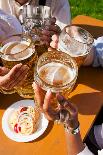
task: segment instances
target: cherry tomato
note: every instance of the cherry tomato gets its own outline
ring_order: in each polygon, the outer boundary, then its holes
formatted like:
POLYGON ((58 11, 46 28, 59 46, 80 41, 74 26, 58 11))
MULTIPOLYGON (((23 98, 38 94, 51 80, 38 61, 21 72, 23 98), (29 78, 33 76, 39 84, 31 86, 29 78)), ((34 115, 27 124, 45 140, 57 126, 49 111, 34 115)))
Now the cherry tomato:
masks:
POLYGON ((27 111, 27 107, 22 107, 24 108, 21 108, 20 112, 27 111))
POLYGON ((15 124, 14 129, 15 132, 17 133, 21 131, 21 127, 19 126, 17 125, 19 124, 15 124))

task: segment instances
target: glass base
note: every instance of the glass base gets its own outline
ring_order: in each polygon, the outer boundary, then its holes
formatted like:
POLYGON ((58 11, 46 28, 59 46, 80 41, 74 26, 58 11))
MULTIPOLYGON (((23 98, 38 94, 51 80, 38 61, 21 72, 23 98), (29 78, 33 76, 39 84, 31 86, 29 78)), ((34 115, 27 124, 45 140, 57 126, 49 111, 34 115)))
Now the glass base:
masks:
POLYGON ((16 90, 19 95, 24 98, 34 98, 34 91, 32 87, 32 84, 24 87, 17 87, 16 90))

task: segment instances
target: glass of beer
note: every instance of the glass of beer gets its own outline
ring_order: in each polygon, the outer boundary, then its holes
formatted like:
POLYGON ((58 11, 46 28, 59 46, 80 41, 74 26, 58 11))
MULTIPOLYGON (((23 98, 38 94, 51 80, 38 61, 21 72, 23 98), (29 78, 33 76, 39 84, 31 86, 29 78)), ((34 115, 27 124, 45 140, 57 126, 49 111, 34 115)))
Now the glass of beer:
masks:
POLYGON ((20 86, 16 87, 12 90, 3 90, 3 93, 8 94, 8 93, 12 93, 16 91, 19 95, 25 98, 32 98, 34 95, 32 87, 32 83, 34 79, 33 80, 34 72, 34 68, 37 61, 37 54, 34 47, 32 43, 32 41, 31 37, 27 36, 26 38, 26 35, 24 40, 22 40, 21 34, 18 41, 12 41, 5 44, 1 49, 1 56, 2 62, 4 66, 10 69, 15 65, 19 63, 25 64, 28 65, 29 69, 29 71, 27 77, 24 81, 20 86))
POLYGON ((35 6, 28 4, 29 5, 25 5, 24 4, 22 13, 23 17, 23 29, 25 32, 30 34, 32 38, 34 45, 35 45, 38 56, 39 56, 45 52, 48 48, 46 44, 41 40, 42 32, 42 30, 47 28, 51 23, 51 8, 47 6, 43 6, 39 5, 40 6, 35 6))
POLYGON ((66 26, 62 31, 59 37, 59 43, 58 48, 59 50, 68 54, 76 60, 78 67, 80 67, 83 63, 85 59, 89 53, 90 51, 94 40, 92 35, 89 32, 82 28, 77 26, 66 26))
POLYGON ((61 92, 65 97, 67 97, 67 93, 69 94, 72 90, 75 84, 77 78, 78 72, 78 68, 76 63, 74 59, 73 59, 67 54, 63 52, 60 52, 56 50, 52 51, 50 51, 43 54, 39 57, 36 67, 34 75, 34 80, 45 92, 49 89, 54 93, 52 101, 53 107, 57 106, 57 103, 55 95, 57 92, 61 92))

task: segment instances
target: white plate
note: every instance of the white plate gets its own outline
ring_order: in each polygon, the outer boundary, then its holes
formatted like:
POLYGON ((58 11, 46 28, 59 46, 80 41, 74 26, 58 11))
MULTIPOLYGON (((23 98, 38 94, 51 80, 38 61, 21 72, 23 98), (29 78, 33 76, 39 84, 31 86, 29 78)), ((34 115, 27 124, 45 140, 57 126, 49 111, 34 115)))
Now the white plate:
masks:
POLYGON ((38 130, 34 133, 30 135, 21 135, 14 132, 10 129, 9 125, 8 120, 10 116, 13 112, 13 111, 17 109, 21 106, 33 106, 34 108, 35 104, 34 106, 34 101, 32 100, 21 100, 17 102, 16 102, 9 107, 8 108, 4 113, 3 117, 2 118, 2 128, 6 136, 11 139, 17 142, 28 142, 33 140, 37 138, 43 134, 46 129, 48 125, 48 121, 45 117, 44 114, 41 114, 40 120, 40 124, 38 130))

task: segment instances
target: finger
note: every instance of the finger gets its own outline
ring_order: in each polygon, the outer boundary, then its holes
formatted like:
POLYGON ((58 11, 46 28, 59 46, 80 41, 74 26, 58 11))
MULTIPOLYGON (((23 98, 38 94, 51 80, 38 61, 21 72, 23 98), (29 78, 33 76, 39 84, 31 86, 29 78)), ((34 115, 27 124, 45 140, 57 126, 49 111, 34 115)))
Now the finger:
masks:
POLYGON ((16 87, 22 84, 25 79, 26 79, 27 75, 27 69, 22 72, 21 73, 19 77, 13 81, 11 81, 13 82, 9 84, 8 89, 11 89, 15 87, 16 85, 16 87))
POLYGON ((51 38, 55 33, 55 31, 51 30, 47 27, 47 28, 42 31, 42 34, 47 36, 51 38))
POLYGON ((50 120, 59 120, 59 115, 58 111, 52 109, 51 105, 52 95, 51 91, 49 90, 48 90, 45 96, 44 101, 43 108, 43 112, 44 112, 47 119, 50 120))
POLYGON ((46 45, 48 48, 50 45, 50 43, 49 42, 45 40, 43 42, 41 39, 41 45, 46 45))
POLYGON ((28 72, 28 67, 24 65, 24 66, 21 67, 20 70, 15 74, 15 77, 12 77, 10 78, 9 76, 7 84, 6 82, 4 86, 6 89, 10 89, 13 88, 14 86, 16 86, 22 82, 23 82, 23 79, 25 78, 26 75, 27 75, 27 72, 28 72), (11 79, 11 80, 10 80, 11 79))
POLYGON ((39 85, 34 82, 33 82, 32 86, 34 90, 34 95, 35 97, 34 98, 39 105, 42 110, 43 110, 43 105, 44 101, 45 93, 39 86, 39 85))
POLYGON ((16 65, 16 66, 14 66, 15 68, 12 68, 12 71, 10 70, 10 72, 9 73, 3 77, 2 84, 3 87, 5 87, 6 89, 9 89, 9 87, 12 83, 14 83, 15 81, 18 81, 19 78, 22 74, 25 71, 27 73, 29 68, 26 65, 23 66, 23 65, 19 65, 19 67, 16 65), (16 68, 17 66, 18 68, 16 68), (11 72, 11 73, 10 72, 11 72))
POLYGON ((0 67, 0 76, 3 76, 9 72, 9 69, 5 67, 0 67))
POLYGON ((59 40, 59 36, 55 34, 52 36, 52 40, 56 42, 60 41, 59 40))
MULTIPOLYGON (((63 122, 64 122, 67 117, 67 115, 69 115, 68 111, 64 109, 61 109, 60 112, 60 121, 63 122)), ((69 117, 68 116, 68 118, 69 118, 69 117)))
POLYGON ((56 95, 58 102, 62 105, 63 105, 64 108, 71 114, 77 113, 77 108, 69 101, 65 99, 62 95, 58 94, 56 95))
POLYGON ((48 90, 46 94, 44 99, 44 103, 43 108, 45 112, 48 112, 49 106, 50 108, 50 103, 52 96, 52 94, 50 90, 48 90))
POLYGON ((50 36, 43 35, 41 38, 41 40, 46 41, 49 43, 51 40, 50 36))
POLYGON ((15 75, 14 81, 15 80, 20 79, 18 78, 23 75, 21 74, 25 72, 25 74, 28 72, 29 68, 27 65, 22 65, 20 69, 18 70, 17 71, 15 75))
POLYGON ((56 22, 56 19, 57 18, 53 17, 51 19, 51 23, 53 26, 56 22))
POLYGON ((61 30, 59 26, 55 24, 56 25, 50 25, 49 28, 50 31, 54 31, 56 35, 57 34, 60 34, 61 30))
POLYGON ((48 50, 48 51, 52 51, 56 48, 49 47, 48 50))
POLYGON ((50 44, 51 47, 55 49, 59 48, 58 47, 58 44, 56 42, 52 41, 50 44))
POLYGON ((20 64, 15 65, 9 72, 9 73, 4 77, 9 78, 12 80, 15 76, 15 74, 19 71, 22 66, 21 62, 20 64))
POLYGON ((78 112, 77 107, 68 100, 67 100, 64 105, 64 108, 70 112, 70 114, 74 116, 77 115, 78 112))
POLYGON ((50 36, 50 31, 49 31, 45 29, 42 31, 42 33, 43 35, 50 36))

